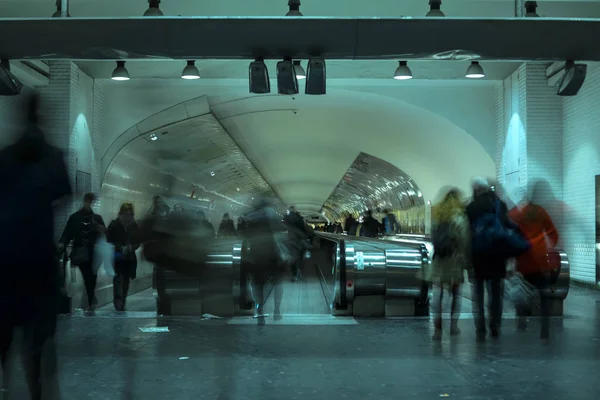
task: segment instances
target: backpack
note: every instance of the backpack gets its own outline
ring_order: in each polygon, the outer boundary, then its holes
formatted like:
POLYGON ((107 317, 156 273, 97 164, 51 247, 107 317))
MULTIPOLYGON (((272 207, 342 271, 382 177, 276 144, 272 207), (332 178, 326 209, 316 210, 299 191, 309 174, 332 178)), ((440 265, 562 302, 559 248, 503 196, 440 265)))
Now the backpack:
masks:
POLYGON ((495 255, 507 258, 519 256, 530 248, 530 243, 518 232, 504 225, 500 218, 500 201, 496 201, 494 213, 486 213, 476 220, 473 226, 473 235, 472 240, 474 253, 479 254, 495 255))
POLYGON ((457 245, 456 241, 452 234, 451 224, 450 222, 446 222, 438 225, 435 229, 432 234, 432 243, 434 247, 434 256, 443 258, 451 256, 455 250, 457 245))

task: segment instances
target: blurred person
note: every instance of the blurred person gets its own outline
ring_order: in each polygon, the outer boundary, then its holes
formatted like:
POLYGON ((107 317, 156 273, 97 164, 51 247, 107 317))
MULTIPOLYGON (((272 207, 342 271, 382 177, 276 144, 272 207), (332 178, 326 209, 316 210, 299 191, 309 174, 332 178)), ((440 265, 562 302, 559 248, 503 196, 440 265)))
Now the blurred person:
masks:
POLYGON ((387 208, 384 212, 383 225, 385 235, 394 235, 400 232, 398 221, 395 214, 389 210, 387 208))
MULTIPOLYGON (((485 287, 487 281, 490 288, 490 315, 489 328, 492 337, 498 337, 502 314, 502 282, 506 275, 506 268, 507 256, 503 254, 478 251, 472 241, 472 262, 474 283, 475 317, 477 336, 478 340, 484 340, 487 334, 485 323, 485 287)), ((471 228, 471 236, 474 241, 482 233, 479 229, 479 222, 490 216, 494 216, 502 226, 518 229, 515 224, 510 221, 506 204, 496 196, 485 178, 475 178, 472 183, 473 199, 466 209, 471 228)))
POLYGON ((284 222, 287 228, 288 236, 287 246, 289 246, 291 253, 292 281, 296 281, 301 278, 304 258, 304 254, 308 251, 312 249, 312 241, 314 237, 314 232, 308 226, 304 219, 296 210, 294 206, 289 207, 289 212, 284 218, 284 222))
POLYGON ((351 213, 348 213, 344 223, 344 231, 345 229, 347 235, 354 236, 356 235, 356 231, 358 223, 351 213))
POLYGON ((107 230, 107 241, 115 246, 115 276, 113 280, 114 308, 118 311, 125 311, 126 302, 130 281, 136 277, 137 263, 136 251, 140 246, 140 234, 138 226, 134 218, 134 208, 132 203, 124 203, 120 208, 118 218, 112 221, 107 230))
POLYGON ((245 228, 245 221, 243 217, 241 216, 240 216, 237 221, 237 226, 236 228, 238 235, 243 236, 244 236, 245 228))
POLYGON ((236 231, 233 220, 230 217, 229 213, 225 213, 219 226, 218 233, 218 237, 223 237, 236 236, 236 231))
POLYGON ((464 272, 470 259, 470 226, 461 197, 461 192, 455 188, 451 188, 437 208, 434 215, 432 239, 434 247, 434 253, 431 266, 426 273, 426 281, 434 285, 434 291, 438 293, 434 297, 435 332, 433 336, 433 340, 440 340, 442 336, 442 304, 444 289, 447 289, 452 298, 451 309, 451 318, 450 335, 459 335, 458 321, 460 312, 460 287, 464 280, 464 272))
POLYGON ((168 216, 170 212, 170 208, 161 196, 154 196, 153 199, 153 203, 149 214, 150 214, 151 217, 164 217, 168 216))
POLYGON ((343 228, 340 222, 338 221, 336 221, 334 225, 335 228, 334 233, 338 234, 342 234, 343 232, 343 228))
POLYGON ((38 400, 42 398, 42 392, 46 393, 47 398, 58 398, 58 386, 55 347, 53 342, 56 329, 56 317, 61 296, 61 275, 59 270, 57 249, 54 239, 54 210, 60 200, 71 194, 71 186, 62 151, 47 142, 44 134, 38 126, 39 120, 38 115, 39 99, 37 94, 27 98, 24 130, 14 143, 0 151, 0 223, 3 228, 0 234, 0 253, 2 257, 0 264, 0 349, 5 385, 9 369, 7 356, 15 327, 21 327, 23 338, 21 355, 31 399, 38 400), (42 389, 42 371, 47 375, 42 389))
POLYGON ((381 223, 374 218, 371 210, 367 210, 362 226, 361 230, 360 235, 361 236, 372 238, 377 238, 381 230, 381 223))
POLYGON ((250 272, 254 285, 254 298, 257 306, 255 317, 259 318, 259 324, 264 323, 264 304, 265 300, 264 291, 265 284, 272 278, 274 282, 274 319, 281 319, 281 313, 280 308, 283 296, 283 288, 281 281, 285 263, 283 261, 286 257, 282 255, 287 249, 281 238, 283 227, 277 214, 269 199, 261 198, 254 206, 252 210, 245 215, 247 234, 247 257, 250 272))
POLYGON ((204 211, 200 209, 197 213, 197 217, 200 223, 200 228, 202 229, 201 236, 205 236, 208 238, 214 239, 215 235, 215 230, 212 224, 206 217, 204 211))
MULTIPOLYGON (((552 273, 553 267, 549 261, 548 255, 555 247, 559 239, 559 234, 550 216, 544 208, 529 199, 523 199, 518 205, 511 210, 509 214, 511 218, 519 227, 521 231, 531 244, 531 248, 516 259, 516 270, 522 274, 525 279, 539 291, 542 322, 540 335, 541 339, 549 339, 549 300, 547 296, 547 289, 552 285, 552 273)), ((531 310, 525 305, 519 305, 517 309, 518 323, 518 329, 522 331, 526 330, 526 316, 531 310)))
POLYGON ((71 264, 78 267, 83 278, 86 292, 88 305, 85 311, 88 313, 93 313, 96 306, 96 300, 95 293, 97 281, 97 272, 93 265, 95 245, 99 235, 106 233, 106 228, 102 217, 93 211, 92 207, 95 197, 93 193, 86 193, 83 198, 83 205, 81 209, 70 216, 68 220, 58 245, 59 252, 62 252, 69 243, 73 240, 73 248, 70 255, 71 264))

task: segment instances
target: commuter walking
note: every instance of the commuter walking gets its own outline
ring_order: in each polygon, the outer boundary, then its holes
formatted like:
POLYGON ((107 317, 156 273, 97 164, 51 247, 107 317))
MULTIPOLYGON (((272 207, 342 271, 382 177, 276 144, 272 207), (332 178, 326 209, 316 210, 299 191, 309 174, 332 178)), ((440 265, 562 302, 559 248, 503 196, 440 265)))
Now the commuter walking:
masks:
POLYGON ((95 197, 91 192, 84 195, 82 208, 70 216, 58 244, 59 252, 62 252, 69 243, 73 240, 73 248, 70 255, 71 264, 78 267, 83 278, 87 299, 87 303, 86 313, 93 313, 96 306, 96 301, 95 294, 97 279, 97 271, 93 265, 95 245, 99 235, 106 232, 105 224, 101 216, 93 212, 92 207, 95 197))
POLYGON ((477 336, 478 340, 484 340, 487 334, 485 315, 485 288, 487 283, 490 288, 490 310, 489 329, 492 337, 498 337, 502 314, 502 296, 501 292, 502 282, 506 275, 506 263, 508 259, 515 256, 519 250, 511 248, 507 241, 494 242, 496 235, 490 235, 490 232, 495 234, 494 229, 499 229, 508 232, 519 229, 509 218, 506 204, 497 197, 490 187, 487 180, 483 178, 477 178, 472 181, 473 199, 466 209, 471 228, 472 246, 472 262, 474 278, 474 311, 477 336))
POLYGON ((432 237, 434 252, 432 264, 427 273, 426 280, 432 284, 434 289, 434 318, 435 331, 432 339, 439 340, 442 336, 442 302, 445 288, 452 297, 450 335, 459 335, 458 321, 460 312, 460 297, 459 293, 460 287, 464 280, 464 272, 470 259, 470 229, 459 189, 450 189, 442 201, 439 205, 434 216, 434 227, 432 237))
POLYGON ((231 219, 229 214, 225 213, 219 226, 218 232, 218 236, 221 237, 227 237, 236 236, 237 234, 233 220, 231 219))
POLYGON ((132 203, 124 203, 120 208, 118 218, 112 221, 107 230, 107 241, 115 246, 115 276, 113 279, 113 286, 114 306, 117 311, 125 311, 126 301, 129 289, 130 281, 136 278, 137 262, 136 250, 140 247, 140 232, 134 218, 134 209, 132 203))
POLYGON ((2 257, 0 264, 0 349, 4 378, 10 368, 6 358, 15 328, 21 327, 22 338, 21 353, 26 379, 32 400, 41 400, 43 391, 47 399, 59 398, 58 374, 54 342, 56 327, 56 316, 61 296, 61 277, 59 271, 57 250, 54 240, 54 207, 58 201, 71 194, 71 187, 62 152, 48 143, 38 125, 38 96, 34 95, 28 99, 24 131, 15 143, 0 151, 0 227, 0 253, 2 257), (42 381, 42 370, 46 376, 42 381))
MULTIPOLYGON (((510 211, 510 216, 514 222, 518 224, 521 231, 531 244, 531 248, 516 259, 516 270, 521 273, 528 282, 538 290, 540 299, 541 323, 540 338, 549 339, 549 302, 547 290, 552 285, 552 272, 553 268, 549 261, 548 253, 556 246, 559 239, 558 232, 551 218, 545 209, 539 205, 527 200, 522 202, 510 211)), ((526 316, 531 310, 531 304, 517 304, 518 330, 526 331, 526 316)))

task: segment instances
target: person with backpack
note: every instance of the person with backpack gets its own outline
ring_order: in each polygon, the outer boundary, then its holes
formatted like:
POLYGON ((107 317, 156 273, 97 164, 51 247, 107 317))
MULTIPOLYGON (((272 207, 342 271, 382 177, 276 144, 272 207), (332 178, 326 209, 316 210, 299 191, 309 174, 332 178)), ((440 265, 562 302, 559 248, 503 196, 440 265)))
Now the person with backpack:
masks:
POLYGON ((446 288, 452 297, 450 335, 459 335, 458 321, 460 310, 460 300, 459 289, 464 280, 464 271, 467 267, 470 258, 469 253, 470 242, 469 237, 470 230, 463 203, 461 199, 461 193, 457 188, 452 188, 447 193, 437 208, 434 215, 434 227, 432 231, 432 239, 434 250, 432 264, 426 275, 426 280, 434 286, 434 317, 435 330, 433 340, 440 340, 442 336, 442 303, 444 291, 446 288))
POLYGON ((485 178, 477 178, 472 181, 473 199, 466 209, 471 228, 471 248, 474 285, 474 311, 477 336, 478 341, 485 340, 487 333, 485 322, 485 304, 484 297, 486 282, 490 289, 490 315, 489 328, 492 337, 498 338, 502 314, 502 283, 506 276, 506 268, 507 260, 521 254, 528 249, 528 243, 520 235, 518 226, 509 219, 507 206, 494 192, 485 178))

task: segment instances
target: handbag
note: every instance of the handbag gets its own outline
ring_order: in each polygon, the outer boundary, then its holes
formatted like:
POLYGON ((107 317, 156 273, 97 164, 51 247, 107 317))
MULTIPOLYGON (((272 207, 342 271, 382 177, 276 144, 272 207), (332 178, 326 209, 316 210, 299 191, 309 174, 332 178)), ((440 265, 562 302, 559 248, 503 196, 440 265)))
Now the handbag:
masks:
POLYGON ((78 266, 89 263, 91 262, 90 257, 90 252, 89 248, 81 246, 77 246, 79 247, 74 247, 69 256, 72 266, 78 266))
POLYGON ((526 280, 521 273, 516 272, 510 276, 505 281, 505 297, 517 307, 529 307, 532 303, 537 289, 526 280))

